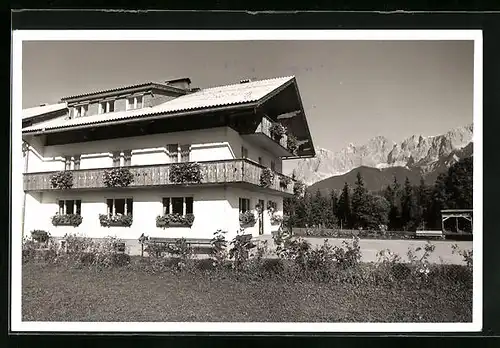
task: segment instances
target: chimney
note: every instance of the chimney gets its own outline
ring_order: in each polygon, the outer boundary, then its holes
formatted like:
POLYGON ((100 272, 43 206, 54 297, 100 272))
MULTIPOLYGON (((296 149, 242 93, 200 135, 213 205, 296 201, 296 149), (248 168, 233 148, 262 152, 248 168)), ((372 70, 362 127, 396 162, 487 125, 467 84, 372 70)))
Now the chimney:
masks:
POLYGON ((38 105, 41 107, 46 106, 50 104, 47 103, 42 103, 38 105))
POLYGON ((165 81, 166 84, 173 87, 185 90, 189 90, 190 88, 191 81, 190 78, 177 78, 179 79, 174 79, 165 81))
POLYGON ((240 84, 248 83, 252 81, 251 79, 242 79, 244 80, 240 80, 240 84))

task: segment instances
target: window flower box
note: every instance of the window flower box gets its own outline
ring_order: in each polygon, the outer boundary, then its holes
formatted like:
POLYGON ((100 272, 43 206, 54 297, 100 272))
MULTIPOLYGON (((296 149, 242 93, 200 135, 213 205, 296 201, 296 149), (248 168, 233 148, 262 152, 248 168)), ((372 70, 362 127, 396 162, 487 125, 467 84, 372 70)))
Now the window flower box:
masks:
POLYGON ((103 177, 103 181, 106 187, 126 187, 130 185, 133 181, 133 175, 128 168, 111 168, 113 169, 108 169, 104 171, 103 177))
POLYGON ((260 186, 265 187, 269 187, 272 185, 274 178, 274 174, 272 170, 268 168, 264 168, 260 176, 260 186))
POLYGON ((197 184, 202 182, 202 175, 200 165, 195 162, 187 162, 185 163, 177 163, 170 166, 169 178, 170 182, 180 184, 186 184, 193 183, 197 184))
POLYGON ((126 215, 120 214, 114 215, 100 214, 99 217, 100 222, 101 226, 106 227, 129 227, 132 225, 133 219, 132 215, 128 214, 126 215))
POLYGON ((50 236, 51 235, 47 232, 43 230, 34 230, 32 231, 31 232, 31 238, 35 241, 41 243, 45 243, 49 240, 50 236))
POLYGON ((79 226, 82 222, 83 219, 81 215, 73 214, 60 214, 56 213, 52 218, 52 224, 55 226, 71 226, 75 227, 79 226))
POLYGON ((52 187, 58 189, 68 189, 72 188, 73 184, 73 173, 70 171, 61 171, 52 175, 50 180, 51 182, 52 187))
POLYGON ((194 221, 194 214, 179 215, 181 214, 167 214, 163 215, 157 216, 156 221, 156 226, 161 228, 176 227, 191 227, 194 221))
POLYGON ((285 176, 280 176, 279 181, 280 188, 285 189, 287 189, 289 184, 291 183, 291 179, 289 177, 285 176))
POLYGON ((255 225, 256 221, 255 215, 254 213, 250 211, 246 211, 246 212, 240 214, 239 216, 240 226, 245 227, 250 227, 254 225, 255 225))
POLYGON ((283 137, 286 133, 287 130, 282 124, 278 123, 272 123, 269 129, 272 139, 279 142, 283 137))
POLYGON ((287 148, 293 155, 297 155, 297 151, 299 147, 299 142, 297 138, 293 135, 292 134, 288 134, 287 139, 287 148))

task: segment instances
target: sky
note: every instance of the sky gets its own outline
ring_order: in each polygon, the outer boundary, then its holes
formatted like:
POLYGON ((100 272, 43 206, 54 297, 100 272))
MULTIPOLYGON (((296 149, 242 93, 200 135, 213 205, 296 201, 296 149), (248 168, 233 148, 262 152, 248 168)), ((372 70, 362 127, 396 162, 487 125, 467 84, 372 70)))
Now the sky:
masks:
POLYGON ((57 103, 62 97, 150 81, 162 81, 179 77, 191 77, 193 87, 206 87, 236 83, 245 78, 258 79, 295 75, 315 147, 337 151, 350 143, 362 144, 374 136, 382 135, 394 141, 400 141, 413 134, 426 136, 441 134, 452 128, 473 123, 473 41, 293 41, 185 42, 98 42, 55 41, 49 42, 23 42, 23 109, 45 103, 57 103))

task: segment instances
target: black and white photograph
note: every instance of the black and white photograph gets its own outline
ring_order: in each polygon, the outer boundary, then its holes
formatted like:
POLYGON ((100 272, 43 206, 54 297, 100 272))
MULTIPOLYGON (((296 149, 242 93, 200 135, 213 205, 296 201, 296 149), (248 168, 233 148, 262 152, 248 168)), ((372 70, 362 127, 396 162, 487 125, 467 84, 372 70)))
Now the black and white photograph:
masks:
POLYGON ((400 330, 425 331, 481 330, 481 289, 482 153, 480 92, 482 43, 479 31, 365 31, 365 35, 348 31, 268 31, 224 32, 131 31, 126 33, 73 31, 14 32, 12 131, 12 269, 12 325, 26 331, 118 331, 355 331, 400 330))

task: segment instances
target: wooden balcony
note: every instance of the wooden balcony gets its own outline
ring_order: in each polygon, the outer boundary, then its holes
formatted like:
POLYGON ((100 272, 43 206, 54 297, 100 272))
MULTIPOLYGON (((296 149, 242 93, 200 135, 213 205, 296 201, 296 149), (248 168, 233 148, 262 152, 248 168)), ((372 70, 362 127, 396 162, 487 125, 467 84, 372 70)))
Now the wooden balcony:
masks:
POLYGON ((273 123, 271 120, 264 116, 261 122, 258 126, 254 133, 248 134, 242 134, 242 137, 246 139, 251 142, 253 142, 260 147, 265 149, 275 155, 279 157, 285 157, 294 155, 287 149, 287 135, 285 134, 279 141, 274 139, 270 131, 271 127, 273 123))
MULTIPOLYGON (((231 185, 250 186, 254 189, 281 193, 287 195, 293 194, 293 181, 285 188, 280 187, 280 177, 285 175, 279 173, 275 173, 273 182, 270 186, 265 188, 260 186, 260 178, 265 167, 247 159, 233 159, 229 160, 199 162, 202 179, 200 184, 189 184, 189 186, 227 184, 231 185)), ((162 164, 158 165, 132 166, 128 167, 132 173, 134 178, 133 182, 126 188, 156 187, 173 186, 183 186, 187 185, 171 182, 169 177, 170 169, 173 164, 162 164)), ((73 186, 70 190, 105 189, 107 188, 103 181, 104 171, 111 168, 99 168, 93 169, 73 170, 73 186)), ((44 191, 55 191, 60 190, 51 186, 51 176, 57 172, 49 172, 24 173, 24 191, 28 192, 33 191, 43 192, 44 191)))

